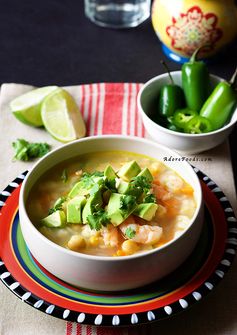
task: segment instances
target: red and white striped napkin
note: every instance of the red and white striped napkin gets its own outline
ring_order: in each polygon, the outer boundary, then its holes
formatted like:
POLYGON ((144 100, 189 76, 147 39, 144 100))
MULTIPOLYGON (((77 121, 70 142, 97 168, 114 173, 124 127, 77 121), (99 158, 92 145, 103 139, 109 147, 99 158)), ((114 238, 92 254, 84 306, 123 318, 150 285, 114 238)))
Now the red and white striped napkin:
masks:
MULTIPOLYGON (((79 99, 78 103, 86 123, 88 136, 107 134, 114 134, 131 135, 143 137, 145 136, 145 131, 140 117, 138 114, 136 100, 138 92, 142 85, 137 83, 100 83, 98 84, 82 85, 79 89, 79 99)), ((126 328, 111 328, 88 326, 67 322, 66 327, 66 335, 126 335, 145 334, 146 330, 143 326, 138 329, 126 328)))
POLYGON ((136 100, 137 94, 142 85, 143 84, 131 83, 99 83, 101 84, 80 85, 79 100, 79 106, 87 125, 87 135, 90 136, 94 135, 111 134, 133 135, 138 136, 144 136, 144 128, 141 119, 138 114, 136 100))

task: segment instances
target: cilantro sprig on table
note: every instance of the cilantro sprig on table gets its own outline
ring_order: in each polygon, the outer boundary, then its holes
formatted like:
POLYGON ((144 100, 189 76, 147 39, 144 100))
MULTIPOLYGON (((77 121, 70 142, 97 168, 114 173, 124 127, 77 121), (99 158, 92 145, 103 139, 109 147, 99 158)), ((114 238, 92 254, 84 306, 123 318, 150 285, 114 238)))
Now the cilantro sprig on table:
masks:
POLYGON ((15 151, 14 160, 29 161, 35 158, 41 157, 48 153, 50 149, 51 148, 49 144, 45 143, 31 143, 23 139, 17 139, 16 141, 12 143, 12 145, 15 151))

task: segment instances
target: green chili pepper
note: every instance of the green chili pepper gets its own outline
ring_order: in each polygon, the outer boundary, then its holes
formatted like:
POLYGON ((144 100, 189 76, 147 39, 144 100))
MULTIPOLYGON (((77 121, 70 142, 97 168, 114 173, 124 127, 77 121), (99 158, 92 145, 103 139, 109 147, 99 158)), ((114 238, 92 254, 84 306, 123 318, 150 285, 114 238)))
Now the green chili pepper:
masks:
POLYGON ((184 105, 184 96, 182 88, 174 83, 174 82, 167 65, 164 61, 160 61, 165 67, 169 76, 170 80, 170 84, 165 85, 161 87, 159 101, 159 114, 163 117, 168 117, 174 114, 175 110, 176 110, 183 107, 184 105))
POLYGON ((182 130, 174 125, 175 124, 168 123, 170 124, 166 127, 169 128, 167 129, 178 132, 182 132, 182 130))
POLYGON ((190 120, 194 117, 198 115, 197 112, 194 111, 189 109, 190 108, 184 108, 186 109, 181 109, 176 111, 174 114, 172 121, 172 123, 175 127, 183 129, 185 128, 185 126, 189 120, 190 120))
POLYGON ((212 131, 213 129, 211 122, 207 119, 206 118, 199 115, 198 115, 196 116, 195 116, 191 119, 185 124, 184 131, 187 133, 193 134, 197 134, 206 133, 212 131))
POLYGON ((204 104, 200 112, 200 115, 205 117, 210 120, 213 126, 213 130, 216 130, 224 126, 225 124, 230 118, 237 105, 237 67, 235 72, 230 81, 231 82, 224 81, 219 83, 213 91, 209 97, 204 104))
POLYGON ((202 46, 195 51, 190 59, 190 61, 182 65, 182 85, 184 92, 186 102, 187 106, 192 110, 199 112, 203 104, 209 95, 210 85, 209 73, 207 67, 205 63, 201 61, 196 61, 196 57, 201 49, 207 46, 202 46))

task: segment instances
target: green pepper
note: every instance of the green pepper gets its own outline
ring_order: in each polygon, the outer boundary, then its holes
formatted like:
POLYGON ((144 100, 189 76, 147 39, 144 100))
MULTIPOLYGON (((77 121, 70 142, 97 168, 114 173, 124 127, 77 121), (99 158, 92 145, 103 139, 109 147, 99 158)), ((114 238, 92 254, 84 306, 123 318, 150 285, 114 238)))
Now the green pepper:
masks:
POLYGON ((216 130, 224 126, 225 124, 230 118, 237 105, 237 67, 235 72, 230 81, 229 82, 225 81, 220 82, 215 88, 209 97, 204 104, 200 112, 200 115, 205 117, 210 120, 213 126, 213 130, 216 130))
POLYGON ((167 84, 161 87, 159 99, 159 115, 163 117, 168 117, 173 115, 175 111, 176 110, 183 107, 184 105, 184 96, 182 88, 174 83, 174 82, 167 65, 164 61, 160 61, 165 67, 169 76, 170 80, 170 84, 167 84))
POLYGON ((182 85, 184 92, 187 107, 194 111, 199 112, 202 106, 207 98, 209 94, 210 86, 210 82, 209 73, 207 67, 205 63, 201 61, 196 61, 196 57, 199 52, 204 46, 199 48, 195 51, 190 59, 190 61, 183 64, 182 69, 182 85))
POLYGON ((184 109, 180 109, 175 112, 172 120, 172 124, 178 128, 184 129, 184 128, 188 121, 192 119, 194 117, 198 115, 197 112, 194 111, 189 109, 190 108, 186 108, 184 109))
POLYGON ((200 134, 209 132, 213 130, 213 128, 211 122, 207 119, 206 118, 199 115, 198 115, 196 116, 195 116, 191 119, 185 124, 184 130, 186 133, 195 134, 200 134))
POLYGON ((168 129, 174 131, 178 132, 182 132, 182 130, 174 125, 175 124, 169 123, 169 125, 167 127, 168 129))

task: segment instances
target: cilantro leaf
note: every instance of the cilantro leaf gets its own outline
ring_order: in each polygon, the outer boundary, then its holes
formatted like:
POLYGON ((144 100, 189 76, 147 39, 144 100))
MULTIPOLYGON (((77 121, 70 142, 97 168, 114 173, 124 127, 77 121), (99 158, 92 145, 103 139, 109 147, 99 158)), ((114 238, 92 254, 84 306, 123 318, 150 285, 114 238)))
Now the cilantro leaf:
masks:
POLYGON ((120 204, 120 208, 125 211, 129 211, 133 208, 136 203, 136 197, 131 195, 123 195, 125 196, 121 197, 120 204))
POLYGON ((116 182, 115 178, 111 179, 106 179, 105 182, 105 186, 107 189, 113 191, 111 192, 116 192, 116 182))
POLYGON ((23 139, 17 139, 16 141, 12 143, 12 147, 14 148, 15 152, 14 159, 17 160, 28 161, 32 159, 44 156, 50 149, 50 145, 46 143, 31 143, 23 139))
POLYGON ((146 195, 143 200, 144 203, 156 203, 156 198, 154 194, 150 193, 146 194, 146 195))
POLYGON ((93 175, 91 176, 98 177, 103 177, 104 176, 104 172, 100 171, 96 171, 90 175, 93 175))
POLYGON ((128 227, 125 232, 126 238, 127 236, 130 240, 131 239, 136 235, 136 231, 130 227, 128 227))
POLYGON ((81 181, 84 188, 89 189, 94 185, 94 182, 91 176, 91 174, 84 172, 82 176, 80 181, 81 181))
POLYGON ((109 223, 109 219, 106 212, 102 209, 98 211, 93 213, 92 215, 88 215, 87 219, 88 221, 89 227, 90 225, 91 230, 94 230, 98 231, 103 227, 101 226, 105 226, 109 223))
MULTIPOLYGON (((93 172, 95 173, 90 173, 84 172, 81 178, 81 182, 82 182, 84 188, 89 189, 95 184, 94 176, 95 177, 101 177, 103 176, 103 172, 97 171, 93 172)), ((102 184, 103 182, 103 180, 95 182, 98 184, 102 184)))
POLYGON ((59 197, 61 198, 57 199, 53 207, 49 209, 48 213, 49 215, 53 213, 58 210, 62 210, 62 208, 63 210, 62 205, 67 199, 66 197, 59 197))
POLYGON ((67 169, 65 169, 62 171, 61 180, 64 182, 62 183, 66 183, 68 180, 68 174, 67 169))
POLYGON ((133 178, 131 182, 131 186, 133 187, 142 189, 145 193, 149 190, 151 189, 151 182, 144 176, 137 176, 133 178))

